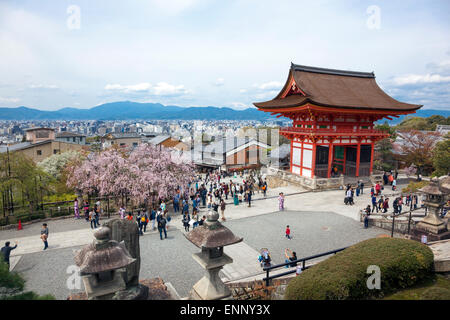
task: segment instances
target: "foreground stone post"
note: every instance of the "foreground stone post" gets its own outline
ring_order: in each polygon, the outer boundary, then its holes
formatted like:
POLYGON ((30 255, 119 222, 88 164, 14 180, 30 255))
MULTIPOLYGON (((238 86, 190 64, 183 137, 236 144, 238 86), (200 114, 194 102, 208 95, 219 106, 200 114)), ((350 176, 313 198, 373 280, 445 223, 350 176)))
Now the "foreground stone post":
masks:
POLYGON ((110 229, 107 227, 103 227, 94 233, 95 239, 92 244, 86 246, 77 252, 74 260, 77 266, 80 267, 80 274, 83 280, 87 297, 92 300, 93 299, 100 300, 111 299, 118 291, 126 289, 126 284, 125 280, 126 274, 126 267, 135 262, 126 249, 124 243, 119 243, 114 240, 110 240, 110 229))
POLYGON ((447 228, 446 221, 440 218, 440 211, 449 193, 448 187, 449 183, 449 178, 445 178, 440 185, 439 179, 433 178, 430 183, 430 184, 420 189, 420 191, 426 194, 426 200, 423 202, 428 209, 428 212, 425 218, 417 224, 414 230, 414 234, 416 238, 420 237, 422 235, 427 235, 430 241, 434 241, 448 239, 450 238, 450 233, 447 228))
POLYGON ((201 249, 201 253, 193 254, 193 258, 206 270, 205 276, 196 283, 191 290, 189 298, 195 300, 208 300, 231 299, 232 295, 231 291, 222 281, 218 275, 223 266, 233 262, 232 258, 223 253, 223 247, 227 245, 231 245, 242 241, 244 239, 235 236, 230 230, 218 222, 219 214, 214 211, 210 211, 207 216, 207 220, 204 225, 194 229, 186 235, 187 239, 201 249))

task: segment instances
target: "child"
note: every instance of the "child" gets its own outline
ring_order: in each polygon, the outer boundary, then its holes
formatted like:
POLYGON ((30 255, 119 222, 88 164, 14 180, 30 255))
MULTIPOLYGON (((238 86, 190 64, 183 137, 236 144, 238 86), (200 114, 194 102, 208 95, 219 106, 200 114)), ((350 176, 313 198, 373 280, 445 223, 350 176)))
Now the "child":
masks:
POLYGON ((290 235, 291 232, 290 229, 289 225, 287 225, 285 233, 285 237, 289 239, 292 239, 290 235))
POLYGON ((48 239, 49 231, 46 223, 45 222, 42 226, 41 234, 41 238, 44 244, 44 249, 42 250, 46 250, 48 247, 48 239))

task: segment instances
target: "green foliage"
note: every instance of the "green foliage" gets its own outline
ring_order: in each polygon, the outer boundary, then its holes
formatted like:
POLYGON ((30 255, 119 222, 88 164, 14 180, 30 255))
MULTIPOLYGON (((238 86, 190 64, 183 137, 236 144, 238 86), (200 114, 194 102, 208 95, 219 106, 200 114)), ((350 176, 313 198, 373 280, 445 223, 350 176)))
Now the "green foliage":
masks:
POLYGON ((417 190, 422 188, 429 184, 429 181, 422 180, 422 181, 417 182, 413 181, 409 182, 407 186, 403 188, 402 187, 402 192, 409 193, 409 192, 413 193, 418 191, 417 190))
POLYGON ((444 116, 438 115, 433 115, 427 118, 417 117, 407 117, 395 128, 402 130, 407 130, 411 129, 418 130, 432 131, 436 130, 437 125, 450 125, 450 117, 445 118, 444 116))
POLYGON ((442 275, 436 275, 435 277, 425 282, 407 289, 402 290, 395 293, 391 295, 385 297, 384 300, 450 300, 450 279, 448 279, 442 275))
POLYGON ((61 194, 56 194, 43 197, 45 202, 51 202, 49 203, 56 202, 73 201, 76 197, 77 196, 73 193, 65 193, 61 194))
POLYGON ((433 166, 435 170, 433 173, 433 176, 440 176, 447 175, 450 171, 450 140, 448 137, 446 140, 438 142, 435 147, 433 151, 433 166))
POLYGON ((368 299, 381 297, 389 293, 418 284, 430 278, 433 273, 433 252, 425 245, 415 241, 395 238, 374 238, 359 243, 329 258, 306 270, 299 276, 290 281, 286 291, 285 299, 294 300, 319 300, 368 299), (367 288, 367 268, 372 265, 377 265, 381 271, 381 290, 371 290, 367 288))
POLYGON ((18 274, 14 272, 10 272, 8 266, 4 261, 0 260, 0 288, 5 288, 13 290, 21 291, 24 289, 25 283, 24 279, 18 274))
POLYGON ((25 281, 18 273, 14 272, 10 272, 8 265, 4 262, 0 260, 0 300, 54 300, 55 298, 50 295, 39 296, 39 295, 31 291, 23 292, 25 285, 25 281))

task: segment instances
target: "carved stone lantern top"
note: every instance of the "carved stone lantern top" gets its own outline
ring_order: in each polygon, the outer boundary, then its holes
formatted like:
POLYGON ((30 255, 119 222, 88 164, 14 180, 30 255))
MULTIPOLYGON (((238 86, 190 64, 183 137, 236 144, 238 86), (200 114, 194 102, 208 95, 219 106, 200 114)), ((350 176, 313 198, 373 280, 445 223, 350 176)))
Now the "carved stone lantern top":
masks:
POLYGON ((200 248, 205 249, 212 249, 234 244, 242 241, 244 239, 234 235, 228 228, 224 226, 218 221, 219 215, 216 211, 210 211, 207 216, 207 220, 203 226, 200 226, 194 229, 186 235, 186 238, 195 245, 200 248))
POLYGON ((80 275, 86 275, 100 273, 114 270, 126 267, 136 260, 130 256, 123 242, 120 243, 114 240, 110 240, 111 229, 107 227, 103 227, 94 233, 95 239, 92 244, 86 246, 77 252, 74 259, 77 266, 80 267, 80 275))

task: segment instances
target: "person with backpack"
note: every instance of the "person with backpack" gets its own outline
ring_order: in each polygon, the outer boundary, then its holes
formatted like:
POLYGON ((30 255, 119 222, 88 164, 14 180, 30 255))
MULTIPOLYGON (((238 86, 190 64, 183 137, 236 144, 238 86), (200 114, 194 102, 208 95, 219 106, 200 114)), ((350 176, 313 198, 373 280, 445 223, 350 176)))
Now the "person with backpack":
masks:
POLYGON ((160 240, 163 240, 162 233, 163 231, 166 239, 167 237, 166 222, 167 222, 163 214, 162 213, 157 216, 157 220, 158 224, 157 223, 159 234, 160 232, 160 240))
POLYGON ((259 255, 258 260, 261 264, 262 269, 263 268, 272 266, 271 265, 271 257, 269 252, 267 251, 269 250, 263 250, 263 252, 259 255))
POLYGON ((146 233, 146 228, 149 220, 147 212, 143 212, 141 215, 140 220, 140 233, 142 236, 145 231, 146 233))
POLYGON ((394 209, 393 213, 396 214, 398 213, 398 198, 395 198, 394 202, 393 203, 393 209, 394 209))
POLYGON ((267 195, 267 183, 268 182, 264 181, 262 187, 263 195, 265 199, 267 195))
POLYGON ((189 232, 190 222, 190 217, 188 213, 185 213, 183 214, 182 223, 186 232, 189 232))

